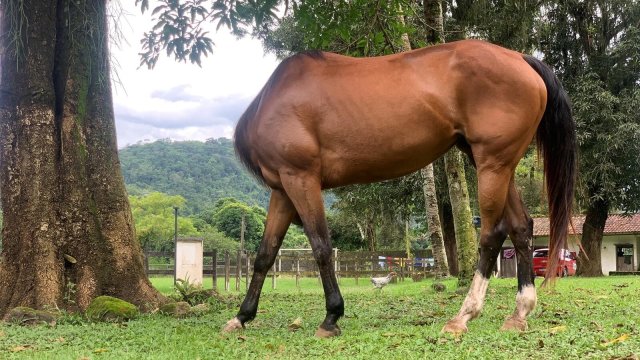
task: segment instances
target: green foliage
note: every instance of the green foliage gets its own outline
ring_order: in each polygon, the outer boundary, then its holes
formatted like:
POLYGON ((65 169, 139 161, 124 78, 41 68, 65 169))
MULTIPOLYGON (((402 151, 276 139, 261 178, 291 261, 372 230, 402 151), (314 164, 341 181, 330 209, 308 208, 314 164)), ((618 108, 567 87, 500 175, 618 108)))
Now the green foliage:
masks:
POLYGON ((581 175, 580 179, 581 199, 587 204, 593 201, 605 199, 620 210, 633 211, 640 209, 640 147, 640 121, 637 110, 640 105, 640 88, 623 91, 616 96, 608 90, 596 74, 590 73, 577 79, 574 89, 574 108, 579 134, 578 139, 581 149, 581 175))
POLYGON ((250 176, 237 159, 230 139, 221 138, 219 139, 210 139, 205 142, 191 141, 173 142, 169 140, 161 140, 147 144, 132 145, 121 150, 119 154, 123 174, 129 194, 141 196, 153 191, 162 192, 171 195, 181 195, 186 201, 185 207, 181 207, 181 214, 195 214, 210 208, 220 199, 227 197, 233 197, 253 205, 268 206, 269 192, 250 176))
MULTIPOLYGON (((153 68, 157 62, 162 51, 166 51, 167 55, 174 55, 176 61, 186 61, 187 57, 191 63, 201 65, 201 58, 212 52, 213 42, 200 26, 201 21, 195 21, 203 19, 208 15, 208 9, 203 5, 207 0, 192 0, 183 2, 172 0, 158 0, 159 5, 154 8, 152 12, 157 22, 151 30, 145 33, 142 42, 143 51, 140 55, 141 59, 140 66, 145 65, 149 68, 153 68)), ((149 7, 148 0, 136 0, 136 4, 141 4, 143 12, 149 7)))
MULTIPOLYGON (((341 278, 341 287, 346 303, 346 316, 339 321, 344 334, 329 341, 313 338, 314 332, 325 316, 322 286, 313 278, 301 278, 301 290, 296 289, 294 279, 278 279, 278 289, 263 288, 258 318, 247 325, 247 331, 221 336, 217 330, 236 314, 239 292, 230 292, 234 297, 233 306, 210 311, 198 318, 179 319, 155 314, 142 316, 121 326, 105 323, 59 323, 54 327, 28 327, 0 325, 0 350, 4 359, 66 359, 93 358, 124 359, 256 359, 376 359, 385 358, 418 359, 633 359, 640 346, 637 330, 640 326, 640 307, 636 306, 640 283, 632 277, 604 277, 594 279, 568 278, 559 280, 554 292, 540 291, 537 308, 529 318, 529 330, 523 333, 498 331, 504 319, 512 313, 517 285, 515 279, 492 279, 482 315, 469 323, 469 332, 458 338, 440 335, 440 331, 445 322, 458 312, 465 295, 456 293, 455 279, 442 281, 446 288, 441 292, 433 291, 431 278, 421 282, 404 281, 385 287, 382 294, 372 290, 369 282, 361 278, 357 286, 353 279, 341 278), (286 326, 300 316, 304 327, 295 332, 288 331, 286 326), (624 334, 629 334, 626 340, 606 345, 624 334)), ((152 278, 154 284, 164 278, 152 278)))
POLYGON ((256 206, 252 207, 235 199, 227 198, 219 201, 211 218, 204 220, 213 225, 228 237, 240 240, 242 221, 243 216, 245 220, 245 230, 244 234, 245 244, 245 249, 252 251, 256 251, 261 241, 264 230, 264 224, 266 217, 263 209, 256 206))
POLYGON ((28 307, 20 306, 12 309, 7 313, 3 319, 4 322, 20 325, 44 325, 42 324, 54 325, 60 316, 60 313, 43 310, 36 310, 28 307))
POLYGON ((331 235, 331 238, 333 246, 343 251, 360 250, 367 249, 367 244, 363 239, 359 231, 357 222, 351 217, 344 212, 340 211, 333 211, 328 213, 327 219, 331 235))
POLYGON ((85 316, 90 320, 95 321, 119 322, 133 319, 139 315, 139 311, 136 306, 123 300, 109 296, 100 296, 92 300, 85 312, 85 316))
POLYGON ((548 203, 544 191, 544 187, 542 162, 538 160, 537 155, 535 151, 535 147, 532 146, 520 162, 516 168, 515 175, 515 181, 524 203, 531 216, 546 216, 548 213, 548 203))
POLYGON ((407 219, 424 217, 424 200, 422 192, 422 180, 419 172, 399 179, 374 184, 350 186, 333 190, 336 200, 331 209, 341 215, 333 218, 331 230, 336 232, 338 243, 342 243, 348 248, 357 247, 360 242, 352 237, 355 232, 353 228, 363 230, 357 230, 364 232, 365 242, 370 250, 372 243, 384 248, 402 248, 404 243, 404 224, 407 219), (351 239, 339 238, 348 234, 351 239))
MULTIPOLYGON (((186 203, 185 199, 180 195, 172 196, 157 192, 153 192, 143 196, 137 196, 133 195, 129 197, 136 228, 137 236, 142 247, 147 250, 162 251, 172 250, 174 245, 175 221, 174 207, 183 208, 186 203)), ((228 237, 214 226, 197 217, 190 217, 178 216, 178 236, 183 237, 193 237, 202 238, 205 252, 215 249, 220 251, 237 250, 239 246, 238 241, 228 237)))
POLYGON ((448 6, 452 16, 447 16, 445 27, 447 41, 459 40, 465 38, 474 38, 487 40, 493 43, 524 52, 533 51, 534 35, 531 30, 536 17, 540 10, 540 2, 536 0, 521 0, 517 1, 509 0, 460 0, 453 2, 443 2, 444 6, 448 6))
POLYGON ((187 303, 192 306, 204 303, 212 296, 212 292, 209 290, 204 290, 202 286, 197 284, 191 283, 188 278, 186 279, 179 279, 176 281, 175 288, 176 295, 178 296, 179 301, 183 301, 187 303))
POLYGON ((355 0, 353 1, 308 1, 293 4, 293 10, 274 26, 261 33, 265 48, 282 58, 293 53, 311 49, 317 49, 355 56, 373 56, 400 52, 402 48, 401 34, 413 35, 416 29, 405 24, 404 18, 414 18, 421 12, 416 2, 399 0, 385 1, 355 0))
MULTIPOLYGON (((171 196, 157 192, 153 192, 143 196, 130 196, 129 199, 135 223, 137 236, 143 249, 160 251, 173 249, 173 242, 175 230, 175 222, 174 207, 183 207, 185 203, 185 199, 180 196, 171 196)), ((178 216, 178 235, 183 236, 189 235, 196 236, 197 231, 193 223, 192 219, 178 216)))
POLYGON ((638 171, 640 147, 639 136, 640 119, 637 115, 640 87, 640 3, 620 0, 604 2, 546 2, 545 9, 536 26, 540 39, 540 47, 545 56, 545 61, 553 66, 562 78, 573 101, 580 148, 579 166, 580 172, 578 196, 583 207, 588 208, 597 202, 610 204, 612 208, 636 212, 640 207, 640 175, 638 171))

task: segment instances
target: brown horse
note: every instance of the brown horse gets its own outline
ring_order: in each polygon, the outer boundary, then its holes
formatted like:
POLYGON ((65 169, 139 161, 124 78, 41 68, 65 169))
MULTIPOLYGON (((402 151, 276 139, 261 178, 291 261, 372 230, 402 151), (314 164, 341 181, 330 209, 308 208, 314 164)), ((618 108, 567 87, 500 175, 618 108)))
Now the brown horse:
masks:
POLYGON ((480 258, 471 287, 459 313, 444 326, 443 332, 465 332, 467 321, 478 316, 482 307, 489 278, 504 240, 509 234, 517 252, 518 286, 515 311, 502 328, 524 330, 528 313, 534 308, 536 301, 532 263, 532 222, 514 185, 514 169, 536 135, 539 151, 543 154, 552 228, 550 239, 551 254, 557 254, 565 245, 575 182, 576 138, 569 101, 558 79, 545 64, 532 57, 483 42, 468 40, 393 55, 371 58, 352 58, 330 53, 312 52, 295 55, 282 62, 239 120, 235 133, 236 152, 247 167, 272 190, 265 231, 257 256, 250 287, 237 315, 225 325, 224 331, 239 329, 255 317, 262 286, 290 223, 301 221, 319 267, 325 295, 327 314, 315 335, 323 337, 339 335, 337 320, 343 315, 344 305, 331 262, 332 248, 323 206, 322 190, 350 184, 375 182, 405 175, 424 167, 456 145, 468 155, 477 169, 481 223, 480 258))

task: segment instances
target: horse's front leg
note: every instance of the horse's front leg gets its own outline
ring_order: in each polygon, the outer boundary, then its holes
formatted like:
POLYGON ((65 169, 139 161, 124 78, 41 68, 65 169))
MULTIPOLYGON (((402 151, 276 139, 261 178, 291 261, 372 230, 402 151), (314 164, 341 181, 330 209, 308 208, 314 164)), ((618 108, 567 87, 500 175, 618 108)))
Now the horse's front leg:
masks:
POLYGON ((344 315, 344 302, 340 292, 332 262, 332 247, 325 215, 320 183, 316 177, 304 173, 300 174, 281 174, 281 180, 301 219, 306 233, 310 241, 315 259, 318 265, 325 295, 326 309, 326 316, 316 332, 317 337, 330 337, 339 335, 341 331, 337 324, 338 319, 344 315))
POLYGON ((282 190, 273 190, 271 196, 263 238, 259 247, 254 266, 254 271, 248 291, 237 315, 226 324, 223 331, 228 332, 243 328, 245 323, 255 318, 257 311, 260 296, 264 281, 268 271, 273 265, 278 251, 290 224, 295 215, 295 209, 288 196, 282 190))

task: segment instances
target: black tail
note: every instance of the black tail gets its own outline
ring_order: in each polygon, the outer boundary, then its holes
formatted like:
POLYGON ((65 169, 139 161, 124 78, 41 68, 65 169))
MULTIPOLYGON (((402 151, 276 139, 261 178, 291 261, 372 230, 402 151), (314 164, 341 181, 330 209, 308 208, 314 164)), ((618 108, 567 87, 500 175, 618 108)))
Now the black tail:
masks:
POLYGON ((545 279, 553 279, 557 274, 558 262, 561 250, 565 249, 567 244, 568 227, 571 223, 572 210, 577 168, 577 151, 576 126, 572 117, 571 104, 568 96, 558 78, 548 66, 541 61, 531 56, 523 55, 524 59, 540 76, 544 82, 547 89, 547 102, 545 111, 536 135, 539 152, 543 157, 550 216, 549 258, 545 279))
POLYGON ((309 58, 321 61, 324 60, 324 54, 320 51, 306 51, 292 56, 285 59, 278 65, 262 89, 248 107, 238 121, 234 135, 234 145, 236 154, 240 160, 256 179, 266 185, 259 163, 251 156, 251 146, 249 136, 249 130, 252 126, 256 126, 255 119, 259 111, 261 102, 267 97, 273 87, 277 85, 284 75, 286 68, 296 61, 303 58, 309 58))
POLYGON ((234 134, 234 145, 236 154, 245 167, 250 170, 253 176, 262 183, 265 183, 259 164, 251 158, 251 150, 249 146, 248 132, 248 128, 252 119, 256 116, 260 103, 261 99, 266 87, 266 85, 250 104, 238 121, 234 134))

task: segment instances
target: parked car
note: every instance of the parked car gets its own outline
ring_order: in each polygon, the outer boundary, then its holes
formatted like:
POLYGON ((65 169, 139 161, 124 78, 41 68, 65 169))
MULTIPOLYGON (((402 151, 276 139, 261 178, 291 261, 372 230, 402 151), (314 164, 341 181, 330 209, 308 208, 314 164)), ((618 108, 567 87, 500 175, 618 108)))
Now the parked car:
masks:
MULTIPOLYGON (((568 250, 565 249, 560 252, 557 270, 557 275, 562 277, 575 275, 576 269, 577 267, 575 255, 568 250)), ((534 250, 533 257, 533 265, 535 276, 545 276, 548 260, 549 249, 547 248, 534 250)))

